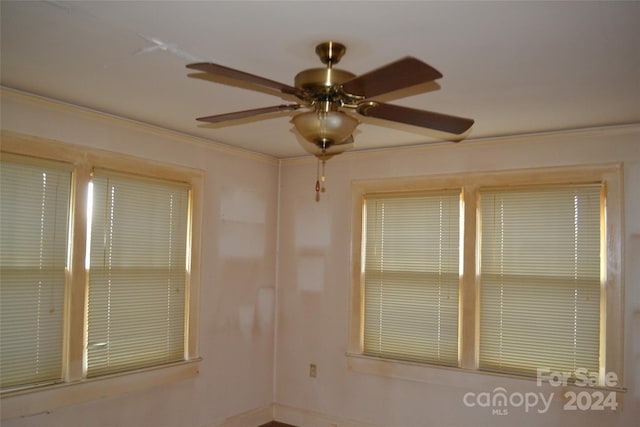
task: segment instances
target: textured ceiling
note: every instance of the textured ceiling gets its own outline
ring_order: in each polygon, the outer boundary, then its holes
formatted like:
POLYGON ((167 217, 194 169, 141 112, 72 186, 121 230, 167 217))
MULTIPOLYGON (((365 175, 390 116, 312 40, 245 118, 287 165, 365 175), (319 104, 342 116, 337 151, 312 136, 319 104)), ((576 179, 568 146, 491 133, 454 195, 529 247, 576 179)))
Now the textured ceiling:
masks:
MULTIPOLYGON (((338 67, 360 74, 410 54, 428 63, 445 75, 434 85, 427 85, 385 97, 386 102, 476 119, 466 140, 640 122, 640 2, 409 2, 325 1, 321 2, 115 1, 17 1, 1 1, 1 79, 4 86, 158 126, 220 143, 280 158, 309 154, 292 129, 289 115, 215 126, 194 121, 196 117, 281 104, 284 100, 263 91, 250 90, 240 84, 227 85, 188 76, 187 63, 206 60, 292 85, 295 74, 304 69, 322 66, 314 52, 315 44, 332 39, 347 45, 347 52, 338 67)), ((448 135, 363 118, 355 137, 355 149, 373 149, 446 141, 448 135)))

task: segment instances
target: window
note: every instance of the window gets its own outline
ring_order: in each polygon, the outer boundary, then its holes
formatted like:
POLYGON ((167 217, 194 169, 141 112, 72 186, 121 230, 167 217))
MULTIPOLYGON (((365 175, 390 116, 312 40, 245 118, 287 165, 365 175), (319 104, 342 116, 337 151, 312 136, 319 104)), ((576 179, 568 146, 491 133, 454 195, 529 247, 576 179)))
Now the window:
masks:
POLYGON ((92 207, 90 234, 87 322, 87 377, 182 360, 185 356, 184 345, 184 327, 189 188, 183 184, 148 180, 100 170, 95 172, 91 183, 92 207))
POLYGON ((0 313, 1 384, 2 389, 32 384, 57 382, 61 380, 63 347, 65 282, 67 265, 70 197, 71 191, 71 169, 67 165, 50 162, 33 162, 28 159, 14 156, 3 156, 0 171, 0 313))
MULTIPOLYGON (((1 373, 3 394, 15 397, 15 391, 31 389, 36 392, 53 383, 85 385, 96 379, 118 378, 111 374, 152 372, 148 368, 165 368, 167 380, 193 374, 194 369, 173 369, 197 360, 197 312, 198 280, 199 248, 199 224, 201 175, 195 171, 146 163, 138 159, 50 142, 45 143, 10 135, 3 144, 2 163, 0 180, 1 288, 1 373)), ((119 392, 116 384, 111 391, 103 385, 100 389, 86 389, 97 397, 119 392)), ((152 378, 144 374, 149 383, 159 384, 161 373, 152 378)), ((82 393, 73 393, 74 399, 88 400, 82 393)))
POLYGON ((620 168, 615 166, 572 168, 489 174, 467 174, 385 181, 361 181, 353 184, 354 217, 361 220, 354 228, 354 278, 349 355, 354 369, 409 377, 407 368, 393 369, 393 363, 414 362, 413 366, 449 366, 463 371, 494 373, 536 378, 538 368, 575 373, 581 368, 598 377, 601 385, 607 372, 622 373, 622 305, 620 271, 621 201, 620 168))
POLYGON ((479 367, 483 370, 514 373, 535 376, 537 367, 548 367, 554 372, 575 372, 579 368, 598 373, 600 326, 601 184, 579 186, 535 187, 480 190, 480 278, 480 332, 479 367))
POLYGON ((366 235, 364 269, 364 290, 365 294, 363 352, 368 355, 457 366, 458 356, 459 224, 460 193, 455 191, 437 194, 373 195, 365 197, 366 235))

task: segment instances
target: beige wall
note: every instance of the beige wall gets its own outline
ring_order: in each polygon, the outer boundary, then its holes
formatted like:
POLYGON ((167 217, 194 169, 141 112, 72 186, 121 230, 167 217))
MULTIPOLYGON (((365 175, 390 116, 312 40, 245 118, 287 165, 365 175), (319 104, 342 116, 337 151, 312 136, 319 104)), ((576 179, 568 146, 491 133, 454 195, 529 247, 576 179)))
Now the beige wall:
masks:
POLYGON ((2 129, 204 170, 205 174, 200 337, 201 370, 196 378, 1 422, 4 427, 41 426, 97 426, 181 427, 222 426, 254 427, 269 420, 274 413, 279 420, 306 427, 419 426, 537 425, 632 426, 640 417, 640 266, 640 133, 639 127, 561 134, 509 140, 470 142, 381 152, 346 153, 327 162, 327 190, 316 203, 314 191, 316 164, 311 158, 278 162, 262 156, 248 154, 160 130, 11 92, 2 91, 2 129), (496 383, 510 390, 526 390, 529 383, 483 375, 471 386, 464 385, 470 375, 440 370, 432 381, 411 381, 351 371, 345 353, 347 349, 351 269, 351 180, 607 163, 624 162, 626 225, 623 244, 626 251, 625 368, 624 385, 630 389, 624 399, 624 411, 611 414, 566 412, 556 400, 547 414, 539 415, 514 410, 507 416, 493 416, 481 408, 466 408, 461 400, 467 390, 491 390, 496 383), (308 374, 310 362, 318 365, 318 377, 312 380, 308 374))
POLYGON ((316 164, 310 159, 283 161, 281 181, 277 350, 276 373, 276 414, 285 421, 309 427, 370 425, 408 427, 428 426, 531 425, 631 426, 640 420, 640 271, 637 266, 640 254, 640 129, 636 128, 570 133, 499 141, 465 142, 411 149, 363 153, 345 153, 327 162, 326 192, 317 203, 314 198, 316 164), (350 188, 352 180, 405 177, 512 169, 594 164, 624 162, 625 200, 626 295, 625 386, 629 388, 622 413, 564 412, 561 401, 554 401, 546 414, 525 413, 522 408, 510 410, 507 416, 493 416, 488 408, 467 408, 462 399, 467 391, 491 391, 499 385, 512 392, 536 391, 535 382, 461 373, 439 369, 428 372, 432 379, 424 381, 412 381, 352 371, 347 360, 351 266, 351 238, 352 213, 350 188), (309 378, 309 363, 317 364, 318 378, 309 378))

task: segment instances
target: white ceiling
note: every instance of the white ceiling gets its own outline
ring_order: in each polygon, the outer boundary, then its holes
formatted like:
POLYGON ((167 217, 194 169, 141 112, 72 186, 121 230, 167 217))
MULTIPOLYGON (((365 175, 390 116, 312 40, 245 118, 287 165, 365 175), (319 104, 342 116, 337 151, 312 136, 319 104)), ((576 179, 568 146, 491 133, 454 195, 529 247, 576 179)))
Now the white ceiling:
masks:
MULTIPOLYGON (((1 1, 1 85, 112 114, 283 159, 307 154, 286 115, 216 127, 195 122, 196 117, 282 104, 284 100, 264 92, 187 77, 191 72, 184 65, 198 61, 210 61, 291 85, 296 72, 322 66, 314 51, 317 43, 332 40, 344 43, 348 50, 338 67, 360 74, 410 54, 428 63, 444 74, 437 87, 428 86, 390 96, 386 102, 476 119, 467 140, 508 135, 634 123, 640 123, 640 2, 507 2, 285 1, 281 2, 159 1, 1 1)), ((407 126, 382 126, 385 122, 363 118, 355 138, 355 149, 368 149, 437 142, 448 136, 407 126)))

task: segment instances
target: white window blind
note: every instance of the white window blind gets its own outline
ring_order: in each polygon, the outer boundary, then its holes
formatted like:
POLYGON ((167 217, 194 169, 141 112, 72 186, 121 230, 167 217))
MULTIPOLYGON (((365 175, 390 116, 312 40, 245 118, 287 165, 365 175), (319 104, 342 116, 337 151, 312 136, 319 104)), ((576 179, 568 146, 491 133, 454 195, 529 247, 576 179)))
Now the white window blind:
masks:
POLYGON ((93 178, 93 212, 91 221, 87 348, 87 373, 89 377, 181 360, 185 359, 185 307, 189 198, 188 185, 145 179, 103 171, 95 171, 93 178))
POLYGON ((364 321, 363 354, 393 359, 458 366, 458 306, 460 235, 460 191, 452 191, 443 193, 379 195, 365 195, 364 248, 364 321))
POLYGON ((62 374, 64 303, 71 182, 71 168, 65 165, 22 158, 17 156, 3 155, 0 172, 0 366, 1 386, 3 390, 42 383, 60 381, 62 374))
POLYGON ((486 190, 480 191, 481 215, 480 348, 479 367, 484 370, 535 376, 537 368, 550 368, 555 372, 573 372, 580 367, 597 374, 599 365, 600 309, 601 185, 592 185, 486 190))

